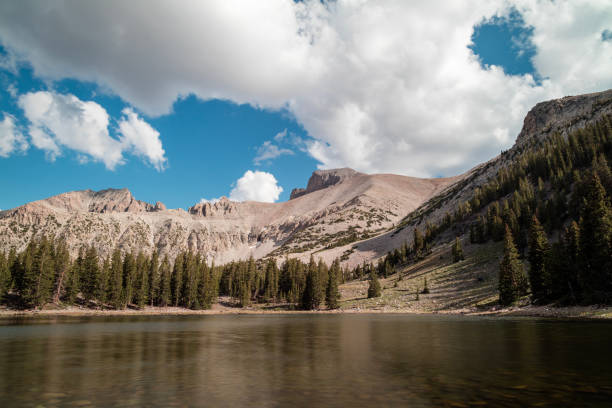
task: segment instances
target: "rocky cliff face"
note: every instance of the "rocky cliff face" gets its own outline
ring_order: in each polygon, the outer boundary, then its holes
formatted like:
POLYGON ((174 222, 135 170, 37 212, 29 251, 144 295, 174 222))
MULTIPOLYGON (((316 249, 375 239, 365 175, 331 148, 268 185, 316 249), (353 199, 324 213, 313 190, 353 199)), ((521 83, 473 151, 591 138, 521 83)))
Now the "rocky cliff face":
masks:
POLYGON ((349 168, 340 168, 342 169, 320 170, 314 171, 309 180, 306 188, 297 188, 293 189, 290 196, 290 200, 318 190, 333 186, 351 178, 363 174, 349 168))

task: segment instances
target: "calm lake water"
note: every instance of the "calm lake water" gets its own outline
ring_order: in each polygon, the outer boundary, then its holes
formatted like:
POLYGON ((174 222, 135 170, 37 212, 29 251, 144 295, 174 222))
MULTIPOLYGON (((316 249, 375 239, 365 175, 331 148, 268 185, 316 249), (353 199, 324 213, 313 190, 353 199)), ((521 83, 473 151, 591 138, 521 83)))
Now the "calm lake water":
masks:
POLYGON ((1 407, 24 406, 118 406, 295 407, 476 406, 612 406, 612 324, 608 322, 483 318, 451 316, 373 315, 236 315, 230 316, 166 317, 103 317, 0 320, 0 403, 1 407))

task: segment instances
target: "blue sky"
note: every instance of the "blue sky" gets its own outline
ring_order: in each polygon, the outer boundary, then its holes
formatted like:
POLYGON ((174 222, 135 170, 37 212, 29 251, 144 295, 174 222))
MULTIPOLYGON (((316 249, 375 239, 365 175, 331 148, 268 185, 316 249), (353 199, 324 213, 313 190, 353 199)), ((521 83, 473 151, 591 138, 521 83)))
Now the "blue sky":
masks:
MULTIPOLYGON (((373 18, 370 10, 353 10, 341 1, 334 8, 318 2, 288 3, 281 0, 269 0, 273 7, 265 12, 272 32, 262 32, 260 25, 241 34, 245 21, 227 12, 216 17, 229 19, 219 32, 205 31, 191 49, 188 10, 172 18, 185 19, 185 33, 175 21, 160 22, 158 39, 148 26, 136 27, 129 9, 119 17, 93 10, 97 5, 80 4, 79 16, 101 21, 99 29, 93 25, 79 37, 76 33, 89 25, 83 20, 73 27, 33 2, 0 11, 0 64, 0 120, 10 118, 13 134, 22 137, 0 156, 0 209, 5 209, 71 190, 128 187, 136 198, 150 202, 161 201, 171 208, 186 208, 202 200, 233 194, 235 199, 287 200, 292 187, 304 187, 313 169, 347 166, 366 172, 390 172, 416 176, 449 176, 464 171, 512 144, 528 108, 542 99, 603 89, 611 84, 609 76, 598 77, 580 72, 580 83, 555 67, 572 61, 560 61, 554 53, 558 46, 545 29, 557 8, 543 10, 509 7, 483 9, 482 16, 459 7, 448 15, 436 15, 440 24, 422 28, 392 18, 401 11, 420 20, 432 12, 394 2, 384 24, 372 24, 372 32, 337 22, 345 13, 366 20, 373 18), (67 127, 63 146, 53 127, 89 101, 108 122, 105 148, 73 148, 79 135, 67 127), (24 95, 44 95, 66 105, 58 120, 43 115, 33 119, 40 97, 27 102, 24 95), (114 32, 105 29, 105 17, 124 30, 125 43, 112 45, 105 40, 114 32), (39 119, 37 130, 56 142, 55 149, 41 148, 29 126, 39 119), (315 29, 315 10, 328 16, 317 23, 326 24, 334 36, 328 37, 315 29), (127 108, 132 112, 133 136, 120 127, 128 121, 127 108), (284 29, 297 36, 285 42, 278 39, 284 29), (137 42, 143 33, 151 36, 152 47, 137 42), (174 48, 186 48, 184 61, 174 48), (102 157, 110 152, 116 155, 112 162, 102 157), (439 67, 457 66, 451 74, 439 67), (221 32, 235 24, 230 36, 221 32), (464 34, 450 37, 451 30, 464 34), (266 151, 268 159, 257 161, 266 151)), ((610 51, 611 18, 602 18, 600 6, 580 9, 582 21, 555 28, 560 41, 591 29, 592 45, 602 56, 590 64, 598 68, 610 51)), ((210 2, 200 15, 215 14, 228 4, 210 2)), ((580 46, 567 41, 567 53, 579 52, 580 46)), ((86 114, 77 125, 88 126, 86 114)), ((134 12, 145 3, 133 2, 134 12)), ((196 21, 197 27, 214 25, 196 21)), ((157 3, 149 3, 152 15, 157 3)))

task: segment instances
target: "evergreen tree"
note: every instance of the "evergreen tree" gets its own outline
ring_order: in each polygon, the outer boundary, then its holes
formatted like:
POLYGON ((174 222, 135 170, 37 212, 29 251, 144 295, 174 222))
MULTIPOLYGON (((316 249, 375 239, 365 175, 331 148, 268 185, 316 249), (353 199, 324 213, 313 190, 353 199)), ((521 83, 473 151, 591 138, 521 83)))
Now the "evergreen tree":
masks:
POLYGON ((82 262, 82 266, 80 270, 81 274, 79 281, 80 281, 80 288, 86 302, 88 302, 98 298, 99 293, 98 293, 100 274, 100 268, 98 262, 98 256, 95 247, 92 245, 87 248, 82 262))
POLYGON ((279 274, 276 262, 272 257, 267 262, 265 275, 264 294, 264 299, 268 302, 275 300, 278 292, 278 274, 279 274))
POLYGON ((141 250, 136 259, 136 270, 134 286, 134 303, 141 309, 146 305, 148 301, 149 287, 148 279, 149 275, 149 267, 147 257, 141 250))
POLYGON ((134 295, 136 282, 138 271, 135 256, 130 252, 125 254, 123 261, 123 306, 124 308, 133 303, 135 297, 134 295))
POLYGON ((154 306, 155 303, 159 296, 160 283, 159 264, 159 255, 157 251, 154 251, 151 258, 149 265, 148 286, 148 297, 150 305, 154 306))
POLYGON ((609 301, 612 290, 612 219, 610 207, 606 194, 597 174, 592 174, 587 178, 586 195, 584 201, 580 226, 580 249, 584 263, 583 275, 580 282, 583 288, 583 293, 588 303, 609 301))
POLYGON ((517 300, 518 298, 526 293, 527 279, 524 272, 523 266, 518 258, 518 253, 510 229, 506 224, 506 230, 504 240, 504 256, 500 263, 499 276, 499 302, 503 305, 508 305, 517 300))
POLYGON ((305 286, 300 307, 305 310, 311 310, 318 309, 321 303, 323 297, 322 295, 320 277, 318 265, 316 264, 312 255, 311 256, 307 271, 305 286))
POLYGON ((33 253, 30 265, 25 264, 23 286, 20 293, 23 304, 27 307, 41 307, 52 300, 53 283, 54 275, 53 252, 51 244, 47 238, 43 236, 38 245, 34 244, 33 253))
POLYGON ((123 264, 120 250, 116 247, 112 254, 109 276, 109 281, 107 298, 113 307, 117 309, 123 308, 128 303, 124 301, 125 293, 124 295, 123 272, 123 264))
POLYGON ((551 278, 548 269, 547 260, 549 256, 550 246, 546 234, 537 217, 534 214, 529 233, 529 249, 528 258, 530 265, 529 278, 533 302, 546 302, 550 297, 552 286, 551 278))
POLYGON ((172 301, 175 307, 178 307, 181 301, 182 296, 183 270, 183 254, 179 253, 176 257, 174 262, 173 271, 171 282, 172 297, 172 301))
POLYGON ((370 278, 368 290, 368 298, 380 297, 382 294, 382 290, 376 271, 372 269, 370 273, 370 278))
POLYGON ((159 292, 159 298, 158 303, 160 307, 165 307, 171 304, 172 299, 171 282, 172 274, 170 264, 167 256, 165 255, 159 268, 160 279, 159 292))
POLYGON ((338 286, 338 277, 341 272, 339 259, 334 260, 330 269, 329 269, 327 289, 326 290, 326 304, 328 309, 336 309, 339 307, 338 300, 340 296, 338 286))
POLYGON ((464 260, 464 256, 462 246, 459 237, 456 237, 452 250, 453 262, 455 263, 464 260))
POLYGON ((0 252, 0 302, 1 304, 4 298, 8 293, 10 288, 11 278, 10 271, 7 258, 4 253, 5 252, 0 252))
POLYGON ((64 240, 61 240, 56 247, 55 260, 55 285, 53 299, 53 303, 59 303, 60 299, 62 298, 65 291, 66 281, 67 276, 70 274, 71 264, 68 248, 64 240))

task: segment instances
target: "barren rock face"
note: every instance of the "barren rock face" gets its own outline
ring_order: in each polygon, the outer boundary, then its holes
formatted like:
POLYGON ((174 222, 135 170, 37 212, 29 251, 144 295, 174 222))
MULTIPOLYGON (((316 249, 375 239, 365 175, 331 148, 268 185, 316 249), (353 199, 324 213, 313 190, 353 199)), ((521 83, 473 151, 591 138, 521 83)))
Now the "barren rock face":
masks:
POLYGON ((353 177, 364 174, 349 168, 340 168, 342 169, 318 170, 313 173, 308 182, 306 189, 298 188, 293 189, 291 193, 290 199, 294 199, 303 195, 319 190, 335 185, 353 177))

